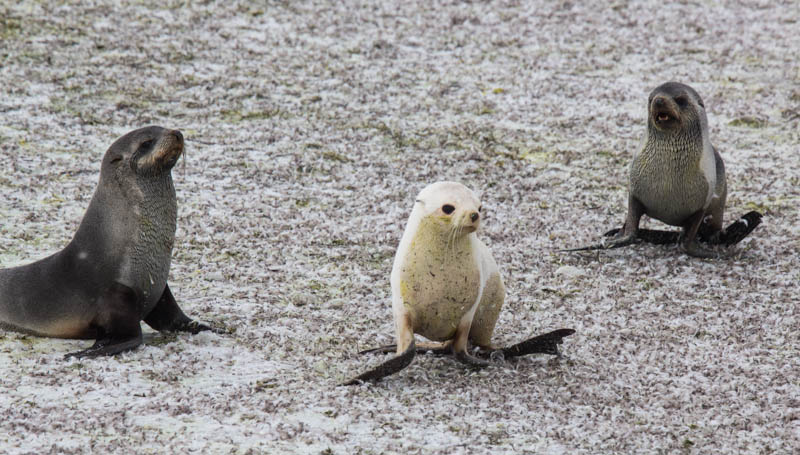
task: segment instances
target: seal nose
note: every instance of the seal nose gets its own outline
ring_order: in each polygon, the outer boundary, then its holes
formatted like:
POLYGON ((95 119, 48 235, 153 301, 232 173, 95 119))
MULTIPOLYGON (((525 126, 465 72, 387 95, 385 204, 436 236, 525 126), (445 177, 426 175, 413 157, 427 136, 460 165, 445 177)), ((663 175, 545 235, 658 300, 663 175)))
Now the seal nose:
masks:
POLYGON ((183 143, 185 141, 181 132, 177 130, 172 130, 170 133, 176 138, 179 143, 183 143))
POLYGON ((473 223, 477 221, 479 218, 479 213, 477 212, 473 212, 470 216, 470 218, 473 223))

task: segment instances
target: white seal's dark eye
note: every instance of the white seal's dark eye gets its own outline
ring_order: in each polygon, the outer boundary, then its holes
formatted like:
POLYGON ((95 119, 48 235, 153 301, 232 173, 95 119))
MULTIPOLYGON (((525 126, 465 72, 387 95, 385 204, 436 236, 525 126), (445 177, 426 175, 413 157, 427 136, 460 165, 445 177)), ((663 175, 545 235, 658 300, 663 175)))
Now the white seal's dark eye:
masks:
POLYGON ((478 212, 482 212, 482 206, 479 206, 478 211, 478 212))
POLYGON ((688 104, 688 98, 684 96, 680 96, 676 98, 675 99, 676 104, 677 103, 679 107, 683 108, 687 106, 688 104))
POLYGON ((448 215, 453 213, 455 209, 454 205, 446 204, 442 206, 442 211, 446 214, 448 215))

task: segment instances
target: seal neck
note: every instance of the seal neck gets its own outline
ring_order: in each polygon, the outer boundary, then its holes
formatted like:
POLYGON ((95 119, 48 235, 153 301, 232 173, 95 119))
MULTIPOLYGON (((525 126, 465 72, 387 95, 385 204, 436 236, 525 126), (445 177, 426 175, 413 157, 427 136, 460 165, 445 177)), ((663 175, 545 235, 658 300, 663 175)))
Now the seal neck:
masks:
POLYGON ((697 125, 689 125, 686 127, 669 131, 662 131, 650 123, 648 126, 648 136, 643 150, 644 154, 656 157, 659 161, 684 163, 688 164, 697 162, 701 159, 704 148, 704 142, 702 129, 697 125))
POLYGON ((471 236, 475 234, 462 229, 456 224, 452 222, 452 218, 438 217, 434 215, 430 215, 421 219, 416 230, 416 234, 413 240, 414 244, 411 248, 418 248, 423 247, 428 255, 434 258, 445 260, 455 254, 471 251, 471 236))

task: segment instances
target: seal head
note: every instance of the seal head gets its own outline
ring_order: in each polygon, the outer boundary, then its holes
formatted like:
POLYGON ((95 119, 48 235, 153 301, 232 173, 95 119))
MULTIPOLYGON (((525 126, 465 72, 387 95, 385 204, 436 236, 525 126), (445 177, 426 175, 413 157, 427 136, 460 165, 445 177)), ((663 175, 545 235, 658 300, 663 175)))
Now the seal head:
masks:
POLYGON ((704 103, 695 90, 688 86, 675 82, 668 82, 656 88, 650 93, 648 101, 649 110, 648 121, 650 134, 686 131, 698 136, 702 133, 703 129, 707 127, 707 122, 704 103))

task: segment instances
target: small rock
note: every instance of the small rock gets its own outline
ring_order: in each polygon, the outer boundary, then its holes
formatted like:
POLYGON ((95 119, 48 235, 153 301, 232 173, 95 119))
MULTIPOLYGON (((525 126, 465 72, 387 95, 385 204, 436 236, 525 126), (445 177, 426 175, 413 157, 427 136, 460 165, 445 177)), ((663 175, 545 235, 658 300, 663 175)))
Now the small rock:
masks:
POLYGON ((564 276, 568 278, 575 278, 580 277, 586 275, 586 273, 583 269, 573 266, 566 265, 561 267, 556 270, 555 274, 564 276))

